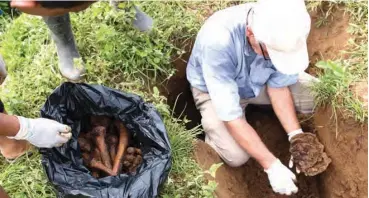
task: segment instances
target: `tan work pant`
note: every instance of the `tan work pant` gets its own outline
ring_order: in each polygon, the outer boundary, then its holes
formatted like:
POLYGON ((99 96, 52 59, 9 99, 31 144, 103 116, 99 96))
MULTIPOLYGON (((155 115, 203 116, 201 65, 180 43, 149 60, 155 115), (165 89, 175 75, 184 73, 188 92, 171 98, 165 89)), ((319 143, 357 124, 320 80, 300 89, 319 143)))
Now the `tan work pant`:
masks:
MULTIPOLYGON (((246 163, 250 157, 248 153, 242 148, 239 145, 230 134, 222 121, 218 118, 214 108, 209 94, 201 91, 193 87, 192 92, 195 102, 197 108, 200 112, 202 116, 202 125, 206 134, 205 138, 205 142, 211 146, 229 166, 236 167, 246 163)), ((314 106, 314 99, 309 89, 309 83, 316 80, 314 77, 306 73, 301 73, 297 83, 289 87, 293 96, 296 110, 301 113, 312 113, 314 106)), ((271 104, 265 86, 257 97, 250 99, 241 99, 240 104, 244 111, 248 104, 255 104, 264 105, 271 104)))

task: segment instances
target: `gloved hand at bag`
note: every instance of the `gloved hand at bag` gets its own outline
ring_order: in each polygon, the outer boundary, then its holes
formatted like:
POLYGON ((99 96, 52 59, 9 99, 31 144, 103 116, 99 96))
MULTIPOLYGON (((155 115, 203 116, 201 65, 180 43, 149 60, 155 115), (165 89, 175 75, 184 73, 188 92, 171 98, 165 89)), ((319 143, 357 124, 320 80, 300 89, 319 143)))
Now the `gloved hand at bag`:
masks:
POLYGON ((297 193, 298 189, 294 182, 296 181, 296 177, 293 172, 292 172, 285 166, 281 163, 279 159, 276 159, 272 164, 267 170, 263 170, 268 174, 268 178, 274 192, 284 195, 290 195, 296 193, 297 193))
POLYGON ((9 138, 19 140, 26 140, 37 147, 42 148, 49 148, 62 146, 65 143, 72 137, 71 128, 68 126, 52 120, 41 118, 33 119, 25 118, 17 115, 20 125, 20 129, 18 133, 13 137, 7 137, 9 138))

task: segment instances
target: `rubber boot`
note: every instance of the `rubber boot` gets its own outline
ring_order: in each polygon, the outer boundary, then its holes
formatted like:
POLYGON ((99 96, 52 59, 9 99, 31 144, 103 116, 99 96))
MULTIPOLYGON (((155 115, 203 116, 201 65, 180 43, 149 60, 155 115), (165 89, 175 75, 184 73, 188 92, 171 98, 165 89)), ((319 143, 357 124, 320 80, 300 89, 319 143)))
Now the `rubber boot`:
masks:
POLYGON ((142 32, 147 32, 151 30, 153 26, 153 19, 145 13, 139 9, 136 5, 134 5, 134 9, 136 10, 135 18, 133 22, 133 24, 136 28, 142 32))
POLYGON ((48 27, 51 32, 53 39, 56 44, 59 61, 59 68, 63 76, 72 81, 77 81, 81 79, 85 72, 85 68, 83 64, 78 65, 78 69, 74 64, 74 59, 79 59, 80 55, 77 48, 71 26, 70 22, 70 18, 69 13, 61 16, 44 16, 43 18, 48 27))
MULTIPOLYGON (((134 8, 136 12, 135 17, 134 21, 133 19, 133 24, 135 28, 142 32, 147 32, 151 30, 153 26, 153 19, 148 15, 142 11, 135 5, 134 4, 134 8)), ((119 10, 118 3, 119 5, 119 1, 115 0, 109 0, 110 4, 115 10, 119 10)))
POLYGON ((1 55, 0 56, 0 85, 4 82, 7 76, 7 72, 5 63, 1 55))

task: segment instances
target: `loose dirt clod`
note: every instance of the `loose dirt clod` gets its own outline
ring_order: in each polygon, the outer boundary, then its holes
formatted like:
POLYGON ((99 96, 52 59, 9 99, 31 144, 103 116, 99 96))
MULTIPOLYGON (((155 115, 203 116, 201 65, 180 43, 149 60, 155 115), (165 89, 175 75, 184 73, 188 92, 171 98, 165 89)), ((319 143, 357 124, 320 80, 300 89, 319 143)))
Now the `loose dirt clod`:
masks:
POLYGON ((133 147, 129 147, 128 149, 127 147, 127 154, 134 154, 135 153, 135 149, 133 147))
POLYGON ((331 160, 324 151, 324 147, 315 135, 311 133, 303 133, 295 136, 291 139, 290 149, 291 155, 292 153, 293 160, 297 167, 299 169, 307 176, 314 176, 321 173, 326 170, 328 166, 331 162, 331 160))
POLYGON ((100 177, 100 173, 99 172, 95 170, 95 171, 92 172, 92 176, 96 178, 99 178, 100 177))
POLYGON ((83 137, 79 137, 81 138, 78 138, 78 142, 82 151, 87 152, 91 152, 92 148, 91 147, 91 142, 87 139, 83 137))
POLYGON ((106 129, 111 123, 111 119, 105 116, 91 116, 91 119, 90 117, 92 127, 101 126, 105 127, 106 129))

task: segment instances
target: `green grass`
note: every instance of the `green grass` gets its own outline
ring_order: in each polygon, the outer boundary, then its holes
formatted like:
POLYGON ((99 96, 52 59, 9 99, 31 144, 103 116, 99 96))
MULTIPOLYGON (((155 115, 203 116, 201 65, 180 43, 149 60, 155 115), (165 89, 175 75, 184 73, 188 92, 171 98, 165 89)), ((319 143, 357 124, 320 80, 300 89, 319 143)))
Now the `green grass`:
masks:
POLYGON ((307 9, 312 12, 317 12, 319 13, 318 18, 314 25, 319 28, 319 27, 327 25, 332 18, 332 13, 338 8, 340 3, 334 0, 329 0, 331 1, 309 1, 307 4, 307 9))
POLYGON ((323 71, 319 76, 320 82, 313 84, 313 90, 318 106, 323 106, 331 104, 335 112, 338 110, 342 112, 347 117, 352 117, 361 122, 365 122, 368 116, 368 112, 366 108, 363 107, 363 103, 358 98, 352 91, 352 86, 359 82, 367 81, 368 63, 368 56, 367 51, 368 37, 367 33, 368 29, 367 25, 368 9, 367 2, 361 1, 360 2, 346 1, 344 4, 345 13, 350 15, 350 23, 347 31, 352 35, 352 39, 348 40, 349 48, 343 53, 348 57, 332 61, 318 62, 317 64, 323 71))
MULTIPOLYGON (((131 26, 132 12, 128 11, 115 12, 105 3, 97 3, 84 12, 77 14, 72 14, 73 27, 80 52, 87 69, 87 73, 85 82, 101 84, 114 88, 141 95, 144 99, 154 103, 163 116, 173 149, 173 166, 168 179, 161 192, 161 197, 211 197, 216 184, 205 181, 203 172, 193 159, 193 139, 200 129, 185 130, 184 121, 175 119, 165 102, 165 98, 160 97, 157 91, 152 92, 149 84, 155 84, 157 79, 167 78, 175 73, 170 62, 174 55, 183 53, 182 46, 176 47, 177 43, 194 37, 201 24, 199 13, 193 11, 190 7, 197 8, 202 5, 197 2, 141 2, 141 7, 155 19, 156 25, 152 32, 145 34, 139 32, 131 26)), ((0 52, 6 61, 9 75, 4 85, 0 89, 1 98, 4 102, 9 113, 30 117, 38 117, 40 109, 48 95, 65 80, 58 71, 56 49, 51 39, 46 26, 40 18, 27 15, 22 15, 12 21, 5 21, 0 32, 0 52)), ((11 197, 55 197, 53 187, 48 183, 40 162, 40 155, 36 152, 30 158, 22 157, 16 164, 9 164, 0 159, 0 183, 11 197)), ((216 4, 213 8, 220 8, 216 4)))
MULTIPOLYGON (((143 10, 154 17, 156 24, 154 30, 148 34, 140 33, 131 26, 132 11, 122 12, 115 12, 105 3, 97 3, 87 10, 78 14, 72 14, 73 27, 80 52, 87 69, 86 82, 100 84, 140 95, 146 100, 153 102, 163 116, 171 143, 173 152, 173 165, 168 179, 161 192, 161 197, 169 198, 176 197, 211 197, 216 183, 204 181, 204 173, 192 158, 193 140, 199 129, 185 130, 184 121, 173 118, 172 114, 165 102, 165 98, 159 96, 157 89, 152 89, 151 85, 174 74, 174 70, 171 64, 173 56, 184 53, 183 46, 178 46, 179 43, 194 38, 209 10, 218 10, 236 2, 180 2, 140 2, 143 10)), ((0 89, 1 98, 5 103, 9 113, 21 115, 28 117, 38 117, 40 108, 49 94, 61 83, 65 81, 59 73, 55 46, 52 42, 46 26, 40 18, 27 15, 22 15, 12 21, 7 17, 0 17, 0 52, 3 56, 7 64, 9 75, 4 85, 0 89)), ((367 6, 353 3, 347 3, 347 12, 353 16, 349 31, 358 39, 352 41, 352 46, 348 52, 351 57, 347 60, 338 61, 334 65, 344 68, 335 70, 336 66, 328 66, 325 73, 320 76, 321 82, 315 86, 318 100, 322 104, 326 101, 333 101, 337 107, 343 107, 361 120, 360 105, 347 89, 358 79, 366 79, 367 50, 366 19, 367 6)), ((23 157, 14 164, 8 164, 1 158, 0 163, 0 185, 4 187, 11 197, 55 197, 53 187, 48 183, 40 163, 40 155, 36 153, 29 157, 23 157)), ((131 4, 121 4, 129 8, 131 4)))

